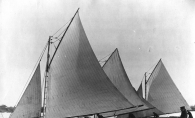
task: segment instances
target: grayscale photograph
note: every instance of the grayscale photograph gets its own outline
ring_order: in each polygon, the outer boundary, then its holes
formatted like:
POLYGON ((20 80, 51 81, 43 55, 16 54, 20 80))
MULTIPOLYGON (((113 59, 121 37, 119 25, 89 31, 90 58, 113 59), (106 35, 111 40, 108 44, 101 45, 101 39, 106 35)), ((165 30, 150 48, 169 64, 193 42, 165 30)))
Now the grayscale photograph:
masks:
POLYGON ((195 11, 195 0, 0 0, 0 118, 193 118, 195 115, 195 11))

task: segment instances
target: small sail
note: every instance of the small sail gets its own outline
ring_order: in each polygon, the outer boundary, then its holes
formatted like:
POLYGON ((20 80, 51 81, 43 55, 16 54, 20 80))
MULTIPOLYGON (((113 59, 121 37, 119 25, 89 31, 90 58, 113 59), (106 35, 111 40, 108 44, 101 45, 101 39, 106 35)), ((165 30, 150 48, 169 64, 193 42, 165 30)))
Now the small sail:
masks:
POLYGON ((151 104, 164 113, 173 113, 180 112, 180 108, 181 106, 185 106, 188 109, 190 109, 189 105, 187 103, 181 94, 171 78, 164 65, 161 60, 160 60, 155 68, 152 73, 148 80, 147 85, 147 99, 151 104))
POLYGON ((48 82, 48 92, 46 106, 46 118, 60 118, 67 117, 80 116, 90 114, 115 110, 126 108, 133 107, 133 106, 116 88, 110 81, 104 72, 99 63, 90 45, 83 28, 78 13, 77 13, 70 26, 56 53, 50 66, 48 82))
POLYGON ((41 113, 41 78, 40 69, 40 65, 39 63, 26 89, 23 94, 14 111, 10 116, 10 118, 27 118, 40 117, 41 113))
POLYGON ((143 90, 142 85, 142 81, 141 83, 137 91, 137 92, 140 98, 141 96, 141 98, 145 96, 143 96, 143 92, 142 88, 143 90))
MULTIPOLYGON (((141 98, 138 95, 131 83, 125 71, 122 63, 117 49, 116 49, 109 58, 103 66, 103 69, 105 73, 106 73, 108 77, 111 81, 116 87, 130 102, 136 106, 140 105, 144 105, 142 107, 138 107, 133 109, 124 110, 116 112, 115 115, 119 114, 122 114, 131 112, 135 112, 139 113, 135 115, 138 115, 140 117, 144 117, 150 114, 142 114, 139 112, 151 109, 154 109, 154 107, 148 103, 143 102, 141 98)), ((122 115, 120 115, 121 118, 122 115)))

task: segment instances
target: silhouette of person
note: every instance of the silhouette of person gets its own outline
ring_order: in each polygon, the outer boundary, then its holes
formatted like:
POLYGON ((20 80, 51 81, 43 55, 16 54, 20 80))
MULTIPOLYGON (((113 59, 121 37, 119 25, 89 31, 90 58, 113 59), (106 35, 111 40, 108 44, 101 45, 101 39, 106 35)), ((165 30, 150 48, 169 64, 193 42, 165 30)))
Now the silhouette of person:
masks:
POLYGON ((180 118, 187 118, 187 112, 185 108, 185 106, 182 106, 181 108, 180 106, 181 114, 180 118))
POLYGON ((135 116, 131 113, 129 113, 129 117, 127 118, 135 118, 135 116))
POLYGON ((98 113, 97 114, 98 118, 105 118, 103 116, 98 113))
POLYGON ((154 118, 159 118, 159 115, 154 112, 153 111, 154 118))
POLYGON ((188 110, 187 109, 188 118, 193 118, 193 117, 190 111, 188 110))

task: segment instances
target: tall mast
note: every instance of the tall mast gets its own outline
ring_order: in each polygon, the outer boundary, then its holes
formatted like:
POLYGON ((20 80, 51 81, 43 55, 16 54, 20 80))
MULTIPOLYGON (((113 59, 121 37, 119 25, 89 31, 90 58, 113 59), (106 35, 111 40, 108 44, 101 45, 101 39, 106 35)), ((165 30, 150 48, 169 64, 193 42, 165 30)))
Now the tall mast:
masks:
POLYGON ((49 55, 50 47, 50 41, 52 37, 53 36, 49 36, 48 43, 48 50, 47 57, 46 70, 45 78, 44 85, 44 94, 43 107, 43 117, 45 117, 46 109, 46 99, 47 95, 46 97, 47 92, 46 94, 47 90, 47 81, 48 75, 49 67, 50 53, 49 55))
POLYGON ((144 75, 145 79, 145 100, 147 96, 147 82, 146 75, 146 71, 144 75))
POLYGON ((57 47, 54 52, 54 53, 50 59, 50 52, 49 54, 50 49, 50 45, 52 42, 51 41, 53 36, 49 36, 48 43, 48 51, 47 56, 46 71, 44 85, 44 93, 43 108, 43 118, 45 118, 46 110, 46 103, 47 95, 46 97, 47 93, 47 80, 50 66, 53 59, 55 55, 62 40, 66 33, 69 28, 69 27, 73 20, 75 16, 79 9, 79 7, 76 12, 72 18, 63 35, 61 38, 61 39, 58 45, 57 46, 57 47))
POLYGON ((50 67, 50 63, 51 64, 56 53, 62 41, 62 39, 63 39, 71 24, 74 18, 79 10, 79 7, 76 12, 72 18, 65 31, 62 37, 61 36, 61 40, 60 40, 58 45, 57 46, 55 51, 52 57, 51 58, 50 62, 48 64, 50 67))

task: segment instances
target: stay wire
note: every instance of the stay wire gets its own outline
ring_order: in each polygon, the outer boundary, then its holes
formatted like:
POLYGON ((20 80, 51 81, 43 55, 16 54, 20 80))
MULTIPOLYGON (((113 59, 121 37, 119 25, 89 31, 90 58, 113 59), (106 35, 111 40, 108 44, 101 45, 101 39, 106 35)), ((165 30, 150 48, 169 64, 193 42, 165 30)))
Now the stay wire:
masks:
MULTIPOLYGON (((150 73, 148 74, 150 74, 146 82, 147 84, 150 79, 151 76, 152 78, 152 75, 151 75, 153 72, 159 61, 158 61, 156 65, 156 63, 145 73, 149 73, 147 72, 152 68, 154 68, 152 72, 150 73)), ((146 76, 147 78, 147 75, 146 76)))
POLYGON ((158 62, 156 63, 150 68, 145 72, 147 72, 153 68, 158 62))
POLYGON ((45 51, 48 45, 47 42, 42 52, 35 65, 32 72, 31 73, 29 77, 27 82, 26 82, 24 87, 22 91, 18 100, 17 101, 16 107, 18 105, 19 101, 21 98, 23 93, 24 93, 27 86, 27 83, 28 85, 30 80, 32 76, 32 75, 40 61, 41 61, 45 51))
POLYGON ((70 18, 68 22, 67 22, 59 29, 51 36, 53 36, 59 32, 63 27, 69 23, 71 19, 70 18))
POLYGON ((62 37, 60 37, 66 31, 67 28, 65 29, 57 37, 55 37, 56 40, 52 42, 50 42, 54 44, 55 42, 60 41, 62 39, 62 37), (60 37, 60 38, 59 38, 60 37))
POLYGON ((107 57, 108 57, 113 53, 111 53, 106 56, 100 59, 99 62, 105 62, 107 60, 103 61, 101 61, 107 57))

